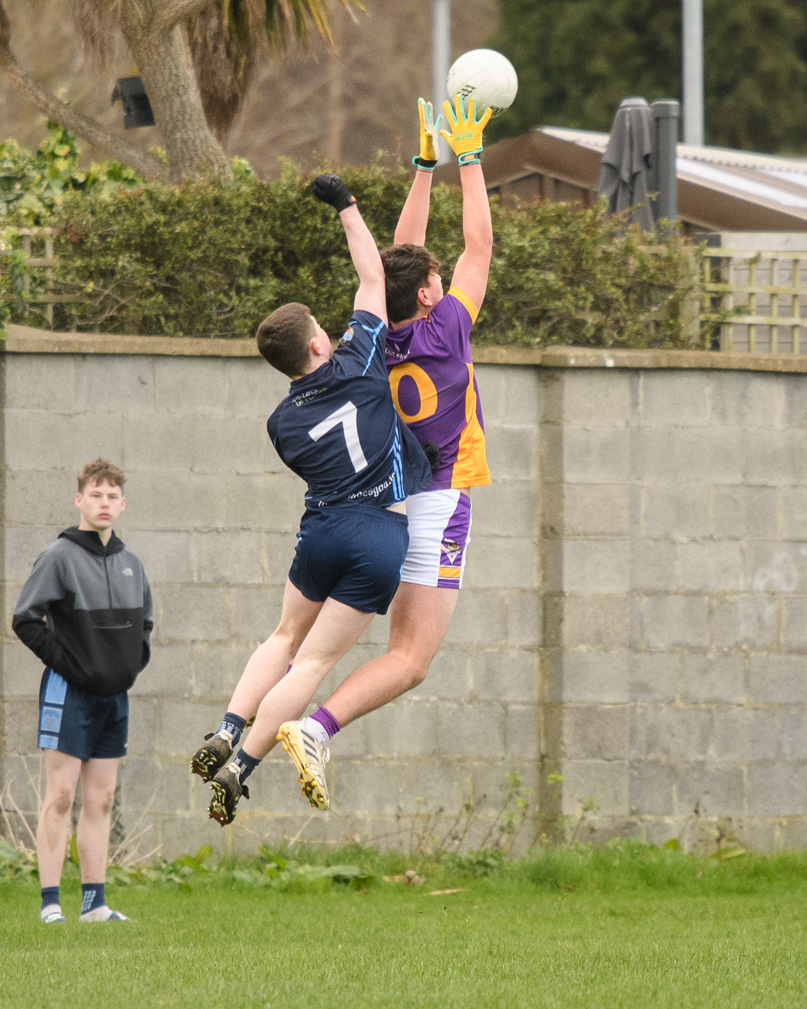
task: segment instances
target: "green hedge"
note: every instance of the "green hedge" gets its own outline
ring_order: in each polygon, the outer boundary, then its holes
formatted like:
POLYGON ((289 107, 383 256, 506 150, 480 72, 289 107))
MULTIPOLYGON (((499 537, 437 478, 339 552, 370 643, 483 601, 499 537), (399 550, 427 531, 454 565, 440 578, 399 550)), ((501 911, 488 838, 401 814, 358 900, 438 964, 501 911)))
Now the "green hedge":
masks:
MULTIPOLYGON (((53 327, 173 336, 249 337, 266 313, 289 299, 306 302, 329 333, 339 335, 350 313, 356 280, 338 217, 310 194, 309 180, 287 165, 279 181, 263 182, 243 166, 233 182, 191 181, 178 188, 152 184, 116 189, 107 185, 64 190, 45 223, 59 228, 57 290, 82 297, 81 303, 58 309, 53 327)), ((495 247, 487 299, 474 332, 476 344, 692 347, 681 319, 696 297, 692 249, 674 235, 658 241, 653 252, 642 233, 603 211, 555 203, 505 209, 493 200, 495 247)), ((411 181, 411 171, 392 173, 375 167, 342 171, 380 245, 389 244, 411 181)), ((445 286, 462 245, 460 192, 438 185, 433 192, 428 245, 443 263, 445 286)), ((42 324, 33 313, 24 317, 13 257, 0 257, 0 289, 11 318, 42 324)))

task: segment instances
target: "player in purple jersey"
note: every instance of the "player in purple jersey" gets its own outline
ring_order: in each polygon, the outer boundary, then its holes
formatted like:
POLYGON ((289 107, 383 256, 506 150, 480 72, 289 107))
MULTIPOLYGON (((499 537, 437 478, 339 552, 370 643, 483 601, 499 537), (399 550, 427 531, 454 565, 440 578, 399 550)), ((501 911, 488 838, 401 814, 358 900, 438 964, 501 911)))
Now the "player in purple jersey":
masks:
POLYGON ((430 452, 435 479, 431 489, 407 500, 410 541, 400 584, 390 610, 390 635, 387 653, 355 669, 317 711, 303 721, 301 731, 313 753, 345 724, 391 701, 422 682, 451 622, 461 583, 471 523, 470 488, 491 483, 485 455, 484 428, 470 349, 470 332, 485 296, 493 243, 491 215, 480 159, 483 132, 492 112, 488 108, 477 121, 473 99, 465 110, 459 97, 454 106, 443 104, 449 131, 441 132, 458 158, 463 199, 463 250, 456 265, 448 293, 444 295, 437 260, 424 248, 439 122, 433 124, 431 106, 419 98, 420 154, 413 160, 417 171, 395 233, 396 246, 383 252, 390 331, 387 342, 387 362, 393 399, 404 422, 430 452))
POLYGON ((297 764, 304 792, 318 808, 328 808, 328 795, 322 770, 328 753, 309 748, 296 723, 325 675, 361 636, 376 612, 385 613, 396 591, 409 540, 404 500, 431 485, 431 473, 427 458, 394 409, 384 360, 386 333, 385 277, 378 249, 348 189, 337 176, 322 175, 312 185, 315 195, 338 210, 359 280, 352 319, 336 350, 307 307, 296 302, 282 306, 260 324, 257 335, 259 349, 268 362, 292 379, 288 395, 270 415, 267 426, 278 455, 308 485, 296 552, 286 585, 280 622, 273 634, 253 653, 235 690, 221 726, 193 756, 190 767, 214 789, 208 813, 223 825, 232 822, 240 796, 249 796, 244 782, 279 739, 297 764), (249 718, 257 712, 250 736, 231 762, 229 758, 249 718))

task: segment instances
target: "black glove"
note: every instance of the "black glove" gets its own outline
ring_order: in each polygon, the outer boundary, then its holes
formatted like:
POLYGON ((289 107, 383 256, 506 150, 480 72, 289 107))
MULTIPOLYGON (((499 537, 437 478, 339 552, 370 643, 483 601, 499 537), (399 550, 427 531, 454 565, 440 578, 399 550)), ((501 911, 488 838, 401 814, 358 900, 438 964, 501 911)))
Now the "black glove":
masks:
POLYGON ((429 463, 432 473, 436 472, 440 464, 441 458, 441 451, 438 445, 431 440, 421 444, 421 446, 429 463))
POLYGON ((319 175, 312 183, 311 187, 314 194, 320 200, 333 206, 338 213, 357 202, 339 176, 328 174, 319 175))

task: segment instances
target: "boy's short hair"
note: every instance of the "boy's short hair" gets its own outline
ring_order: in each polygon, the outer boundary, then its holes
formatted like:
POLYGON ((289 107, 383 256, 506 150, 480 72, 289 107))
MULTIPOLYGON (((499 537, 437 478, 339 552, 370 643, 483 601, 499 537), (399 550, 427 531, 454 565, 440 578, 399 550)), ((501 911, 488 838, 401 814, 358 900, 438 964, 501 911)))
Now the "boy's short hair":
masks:
POLYGON ((309 341, 314 334, 312 326, 312 317, 310 309, 304 304, 292 302, 284 305, 273 312, 260 323, 256 335, 257 345, 262 356, 275 368, 289 377, 301 376, 305 372, 309 362, 309 341))
POLYGON ((385 272, 386 300, 388 316, 390 323, 397 323, 413 318, 418 308, 417 291, 428 285, 430 274, 439 272, 440 263, 425 247, 412 244, 401 244, 380 251, 385 272))
POLYGON ((123 489, 126 479, 124 472, 121 468, 110 461, 101 457, 99 457, 83 466, 77 477, 78 490, 80 494, 88 484, 96 485, 105 482, 123 489))

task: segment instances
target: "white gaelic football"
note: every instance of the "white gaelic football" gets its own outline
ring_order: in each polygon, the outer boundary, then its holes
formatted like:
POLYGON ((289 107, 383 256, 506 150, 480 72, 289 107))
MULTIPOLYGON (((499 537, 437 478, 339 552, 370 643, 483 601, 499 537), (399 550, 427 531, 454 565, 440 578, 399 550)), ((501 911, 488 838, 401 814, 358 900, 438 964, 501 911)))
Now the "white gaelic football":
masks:
POLYGON ((491 107, 495 116, 510 106, 516 97, 518 82, 516 71, 508 59, 499 52, 488 49, 474 49, 463 54, 455 61, 449 70, 447 78, 447 91, 449 99, 452 103, 458 93, 462 98, 464 106, 467 110, 467 99, 474 97, 476 101, 477 117, 481 116, 487 107, 491 107))

